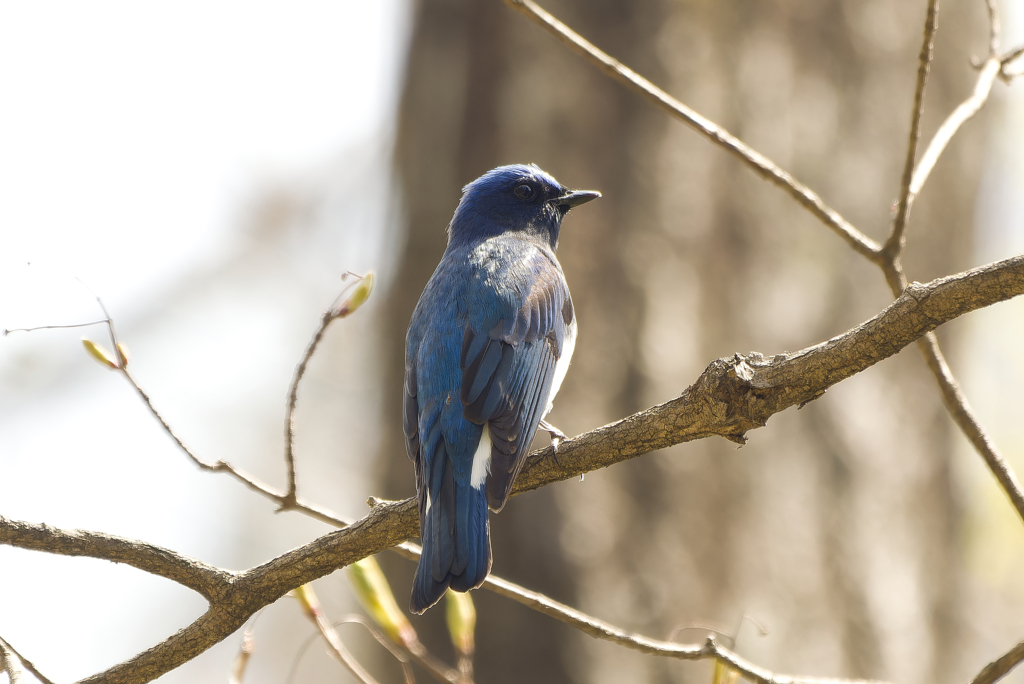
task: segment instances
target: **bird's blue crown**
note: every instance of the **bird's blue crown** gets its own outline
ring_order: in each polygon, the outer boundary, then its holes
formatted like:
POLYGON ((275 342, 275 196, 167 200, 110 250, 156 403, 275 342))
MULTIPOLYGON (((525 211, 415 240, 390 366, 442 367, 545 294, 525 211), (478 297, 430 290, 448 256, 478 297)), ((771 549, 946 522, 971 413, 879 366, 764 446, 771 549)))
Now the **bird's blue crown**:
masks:
POLYGON ((570 192, 553 177, 535 165, 514 164, 495 168, 464 187, 461 200, 448 227, 449 244, 474 242, 508 232, 520 232, 528 239, 538 239, 548 243, 553 249, 557 246, 560 224, 570 205, 557 203, 558 199, 566 196, 570 192))

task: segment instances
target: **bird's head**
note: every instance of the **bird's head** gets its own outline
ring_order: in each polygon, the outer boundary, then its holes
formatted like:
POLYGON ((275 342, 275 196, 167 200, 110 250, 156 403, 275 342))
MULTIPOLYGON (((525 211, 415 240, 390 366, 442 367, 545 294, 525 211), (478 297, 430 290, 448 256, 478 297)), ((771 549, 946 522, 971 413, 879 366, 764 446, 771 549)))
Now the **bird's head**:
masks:
POLYGON ((601 196, 597 191, 571 191, 535 164, 503 166, 493 169, 464 187, 463 196, 448 228, 449 243, 472 242, 509 232, 523 233, 526 239, 538 239, 549 244, 552 249, 557 247, 561 221, 571 208, 601 196))

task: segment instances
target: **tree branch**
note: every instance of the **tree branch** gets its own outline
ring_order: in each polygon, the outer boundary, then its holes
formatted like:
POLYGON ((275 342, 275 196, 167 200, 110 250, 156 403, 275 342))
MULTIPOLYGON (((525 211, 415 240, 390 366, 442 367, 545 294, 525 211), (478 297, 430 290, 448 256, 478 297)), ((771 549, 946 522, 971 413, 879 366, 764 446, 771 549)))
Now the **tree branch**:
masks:
POLYGON ((914 173, 909 188, 909 204, 913 203, 928 178, 938 159, 952 138, 962 125, 975 116, 986 103, 995 79, 1000 73, 1001 63, 998 57, 990 57, 984 64, 972 94, 952 112, 942 124, 931 140, 914 173))
POLYGON ((125 564, 151 574, 169 579, 198 593, 212 603, 221 598, 235 578, 233 573, 210 566, 200 561, 151 544, 106 534, 76 530, 63 530, 44 524, 36 524, 12 520, 0 516, 0 544, 68 556, 90 557, 125 564))
POLYGON ((874 261, 882 246, 861 232, 821 199, 817 194, 767 158, 710 120, 704 117, 599 49, 531 0, 505 0, 508 4, 554 35, 571 49, 585 58, 609 76, 644 96, 653 104, 689 126, 745 163, 759 175, 789 193, 793 198, 845 240, 855 251, 874 261))
POLYGON ((1018 479, 1009 464, 999 451, 980 423, 951 371, 939 346, 937 338, 934 333, 929 333, 917 343, 939 386, 946 407, 956 423, 975 449, 983 458, 1023 523, 1024 521, 1024 492, 1018 479))
POLYGON ((885 242, 881 252, 887 259, 898 262, 905 243, 905 235, 906 227, 912 205, 911 186, 920 134, 920 125, 924 107, 924 93, 933 56, 934 37, 938 27, 938 0, 929 0, 927 11, 914 96, 908 145, 897 210, 889 238, 885 242))
MULTIPOLYGON (((531 454, 512 491, 515 495, 676 444, 716 435, 742 443, 747 431, 764 426, 771 415, 822 396, 827 388, 891 356, 941 324, 969 312, 1024 293, 1024 255, 924 284, 912 283, 896 301, 872 319, 839 336, 799 352, 780 354, 768 359, 756 353, 715 360, 679 398, 559 444, 557 461, 550 447, 531 454)), ((63 530, 0 519, 0 543, 47 552, 115 560, 180 583, 206 596, 212 607, 196 622, 145 652, 85 681, 130 684, 149 681, 198 655, 234 632, 255 612, 295 588, 360 559, 400 544, 419 534, 418 507, 413 499, 396 502, 378 502, 365 518, 241 574, 220 570, 152 545, 94 533, 63 530)), ((726 652, 709 642, 702 649, 705 658, 726 652)), ((748 666, 736 658, 729 666, 739 670, 748 666)))
POLYGON ((794 405, 801 405, 820 397, 829 387, 890 356, 943 323, 976 308, 1017 296, 1024 291, 1024 255, 924 284, 912 283, 894 303, 870 320, 837 337, 801 351, 767 358, 755 353, 720 359, 711 363, 698 379, 678 398, 559 444, 557 462, 550 448, 532 454, 513 488, 513 492, 529 491, 559 479, 567 479, 607 465, 679 443, 717 434, 742 444, 746 431, 764 426, 770 416, 794 405))
POLYGON ((21 659, 13 648, 11 648, 7 642, 0 638, 0 672, 4 672, 8 675, 10 684, 21 684, 24 668, 21 659))
POLYGON ((1008 652, 996 660, 990 663, 972 680, 971 684, 992 684, 1000 679, 1022 661, 1024 661, 1024 640, 1016 645, 1008 652))
POLYGON ((298 386, 305 373, 309 361, 312 357, 330 324, 336 317, 330 309, 322 315, 319 326, 305 350, 301 359, 296 368, 290 387, 286 411, 285 428, 285 458, 287 469, 287 476, 288 488, 280 504, 283 509, 293 506, 297 503, 297 489, 294 450, 294 412, 297 401, 298 386))

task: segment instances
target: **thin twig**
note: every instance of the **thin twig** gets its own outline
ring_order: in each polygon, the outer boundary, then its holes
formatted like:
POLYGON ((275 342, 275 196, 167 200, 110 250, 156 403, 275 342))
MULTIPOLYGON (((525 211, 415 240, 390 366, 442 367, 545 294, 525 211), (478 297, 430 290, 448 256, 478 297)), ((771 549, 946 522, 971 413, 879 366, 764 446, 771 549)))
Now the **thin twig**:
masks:
POLYGON ((972 680, 971 684, 992 684, 1000 679, 1008 673, 1017 665, 1024 660, 1024 641, 1021 641, 1002 656, 996 660, 990 663, 972 680))
POLYGON ((297 505, 297 488, 294 449, 295 432, 294 427, 294 415, 299 384, 306 372, 307 366, 330 324, 336 319, 346 317, 360 307, 372 290, 374 279, 372 272, 361 276, 348 270, 342 277, 354 276, 356 280, 343 290, 336 298, 329 309, 323 313, 318 327, 306 348, 293 375, 289 390, 285 421, 285 457, 287 472, 287 490, 280 505, 281 510, 285 510, 297 505))
POLYGON ((253 629, 254 625, 250 625, 244 632, 239 648, 231 667, 229 671, 229 684, 242 684, 247 667, 252 655, 255 650, 255 639, 253 629))
POLYGON ((87 327, 95 325, 105 324, 109 324, 109 319, 104 319, 86 323, 59 325, 50 325, 27 328, 5 329, 2 330, 2 336, 6 336, 15 332, 32 332, 40 330, 55 329, 65 329, 87 327))
POLYGON ((573 50, 595 65, 605 73, 643 95, 652 103, 689 126, 743 161, 759 175, 785 190, 798 202, 845 240, 856 251, 872 261, 880 248, 877 242, 865 235, 824 202, 816 193, 773 162, 710 120, 704 117, 602 51, 531 0, 505 0, 509 5, 546 29, 573 50))
MULTIPOLYGON (((351 614, 331 623, 332 628, 336 628, 344 624, 356 623, 365 627, 377 641, 399 660, 403 669, 403 674, 406 684, 414 684, 415 680, 413 673, 406 657, 406 653, 402 651, 376 628, 373 624, 359 615, 351 614)), ((303 643, 293 662, 284 684, 290 684, 294 680, 298 664, 305 652, 313 642, 322 636, 319 630, 303 643)))
POLYGON ((337 317, 329 310, 322 315, 320 323, 295 370, 289 390, 285 422, 285 459, 287 467, 287 491, 281 504, 282 508, 286 509, 296 504, 297 490, 294 451, 294 413, 297 400, 298 386, 306 371, 307 366, 332 321, 337 317))
POLYGON ((14 649, 9 646, 7 642, 0 638, 0 672, 6 672, 9 678, 10 684, 21 684, 24 667, 20 658, 14 649))
POLYGON ((211 463, 205 461, 192 452, 152 403, 151 399, 126 368, 119 368, 121 374, 137 392, 148 409, 178 446, 200 469, 209 472, 225 473, 255 492, 275 502, 281 510, 293 509, 329 524, 337 524, 338 519, 333 513, 315 505, 296 498, 289 501, 288 493, 277 489, 248 474, 230 463, 222 460, 211 463))
POLYGON ((197 465, 203 470, 214 471, 218 469, 216 464, 207 463, 192 452, 185 444, 183 440, 173 429, 170 425, 156 409, 147 393, 142 388, 127 369, 128 368, 122 367, 118 369, 121 374, 136 391, 153 416, 159 421, 164 430, 174 441, 183 452, 197 465))
POLYGON ((862 682, 867 680, 845 680, 812 678, 776 674, 756 666, 718 644, 714 637, 709 637, 703 646, 651 639, 625 630, 593 617, 543 595, 497 577, 490 577, 484 582, 488 589, 569 625, 589 635, 645 654, 689 660, 715 659, 738 671, 747 679, 758 684, 775 684, 781 682, 799 682, 822 684, 828 682, 862 682))
POLYGON ((911 207, 911 186, 920 134, 920 128, 924 105, 924 95, 933 55, 934 39, 938 24, 938 0, 929 0, 920 55, 916 82, 907 150, 897 210, 890 235, 883 246, 882 254, 885 258, 898 263, 905 243, 905 233, 911 207))
POLYGON ((913 174, 909 189, 908 205, 913 203, 928 178, 938 159, 944 151, 952 138, 962 125, 975 116, 986 103, 990 93, 993 82, 1000 72, 1001 64, 998 58, 989 58, 984 64, 971 96, 955 108, 942 124, 934 135, 913 174))
MULTIPOLYGON (((42 674, 34 664, 6 641, 0 637, 0 666, 4 665, 3 660, 8 652, 14 656, 17 660, 22 668, 30 673, 42 684, 54 684, 49 678, 42 674)), ((14 679, 12 678, 11 684, 14 684, 14 679)))
POLYGON ((313 621, 322 637, 329 647, 332 654, 355 677, 364 684, 378 684, 375 679, 352 655, 344 645, 331 623, 326 619, 321 611, 316 611, 313 615, 313 621))
POLYGON ((1014 472, 1006 460, 1001 454, 976 417, 967 399, 949 368, 934 333, 929 333, 918 341, 918 346, 938 384, 945 404, 956 423, 975 449, 983 458, 1020 518, 1024 523, 1024 490, 1014 472))
POLYGON ((1024 55, 1024 42, 1008 52, 999 59, 1004 67, 1014 61, 1022 55, 1024 55))
MULTIPOLYGON (((332 623, 332 627, 336 627, 342 624, 358 624, 363 626, 402 666, 403 674, 406 684, 414 684, 415 678, 409 659, 415 657, 401 648, 398 644, 393 643, 387 636, 370 621, 357 614, 345 615, 341 620, 332 623)), ((449 680, 443 679, 441 681, 447 684, 449 680)))
POLYGON ((989 21, 989 58, 998 56, 1000 42, 1001 24, 998 7, 995 0, 985 0, 989 21))

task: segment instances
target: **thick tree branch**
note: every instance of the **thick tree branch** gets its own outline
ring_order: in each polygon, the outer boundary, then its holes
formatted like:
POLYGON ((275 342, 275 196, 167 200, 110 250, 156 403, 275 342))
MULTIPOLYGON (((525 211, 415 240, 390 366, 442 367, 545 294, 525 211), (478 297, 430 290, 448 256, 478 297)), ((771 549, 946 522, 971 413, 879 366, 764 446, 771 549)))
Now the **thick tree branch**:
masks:
MULTIPOLYGON (((559 444, 557 461, 550 447, 530 456, 512 491, 518 494, 679 443, 716 435, 743 443, 746 431, 764 426, 771 415, 822 396, 827 388, 894 354, 938 326, 968 312, 1024 293, 1024 260, 1024 255, 924 284, 912 283, 892 305, 864 324, 811 348, 767 358, 754 353, 715 360, 679 398, 559 444)), ((324 576, 355 561, 397 545, 418 535, 418 506, 411 500, 378 503, 366 518, 243 573, 230 573, 151 545, 93 533, 70 531, 0 519, 0 543, 41 551, 114 560, 174 580, 208 597, 211 609, 190 626, 143 653, 85 681, 130 684, 149 681, 187 661, 239 629, 248 617, 294 588, 324 576)), ((705 644, 703 657, 718 657, 719 647, 705 644)), ((748 666, 737 659, 729 665, 737 670, 748 666)))
POLYGON ((801 405, 821 396, 827 388, 890 356, 938 326, 971 310, 1024 293, 1024 255, 923 284, 912 283, 894 303, 869 321, 835 338, 798 352, 766 358, 757 353, 720 359, 709 365, 699 379, 678 398, 559 444, 557 462, 550 448, 532 454, 512 490, 517 493, 534 489, 557 479, 565 479, 651 451, 716 434, 743 443, 746 431, 763 426, 770 416, 794 405, 801 405))
POLYGON ((96 558, 126 564, 148 573, 169 579, 197 592, 212 603, 219 599, 234 580, 233 573, 210 566, 200 561, 154 545, 106 534, 76 530, 63 530, 44 524, 35 524, 12 520, 0 516, 0 544, 62 555, 96 558))

